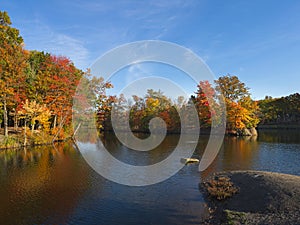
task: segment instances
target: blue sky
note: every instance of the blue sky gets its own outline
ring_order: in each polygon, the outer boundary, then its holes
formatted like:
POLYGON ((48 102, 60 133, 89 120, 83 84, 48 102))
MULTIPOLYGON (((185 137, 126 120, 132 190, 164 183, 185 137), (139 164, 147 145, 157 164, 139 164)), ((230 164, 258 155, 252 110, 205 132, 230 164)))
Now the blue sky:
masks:
MULTIPOLYGON (((256 100, 268 95, 279 97, 300 91, 300 1, 282 1, 260 0, 245 1, 181 0, 166 1, 162 0, 137 1, 61 0, 44 1, 24 0, 15 1, 3 0, 0 4, 0 9, 8 12, 13 22, 13 26, 19 29, 25 41, 26 48, 41 50, 69 57, 79 68, 84 69, 90 66, 96 59, 107 51, 119 45, 134 41, 145 40, 160 40, 173 42, 190 49, 201 57, 208 65, 216 77, 228 74, 237 75, 251 90, 252 95, 256 100)), ((195 87, 190 87, 192 91, 195 87)))

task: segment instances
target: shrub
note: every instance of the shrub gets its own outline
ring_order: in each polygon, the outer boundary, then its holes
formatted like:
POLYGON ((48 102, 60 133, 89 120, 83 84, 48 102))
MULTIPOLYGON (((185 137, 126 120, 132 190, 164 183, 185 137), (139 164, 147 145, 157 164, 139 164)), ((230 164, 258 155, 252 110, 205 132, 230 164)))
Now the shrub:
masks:
POLYGON ((20 144, 18 139, 14 137, 9 136, 7 137, 3 137, 0 144, 0 148, 13 148, 20 147, 20 144))
POLYGON ((205 182, 204 181, 204 186, 206 189, 209 195, 210 196, 217 199, 218 200, 223 200, 237 193, 239 190, 230 180, 230 178, 226 176, 216 176, 212 178, 212 179, 205 182))

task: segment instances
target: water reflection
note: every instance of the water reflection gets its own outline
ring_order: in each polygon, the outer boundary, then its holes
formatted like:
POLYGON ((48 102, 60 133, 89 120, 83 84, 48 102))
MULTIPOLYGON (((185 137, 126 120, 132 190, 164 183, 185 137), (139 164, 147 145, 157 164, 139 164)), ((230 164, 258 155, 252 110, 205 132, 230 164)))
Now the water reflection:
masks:
MULTIPOLYGON (((133 165, 141 166, 154 164, 159 162, 163 160, 169 156, 177 146, 179 140, 178 135, 168 135, 162 142, 159 146, 150 151, 136 151, 123 146, 117 138, 113 133, 104 133, 101 137, 101 141, 104 145, 107 150, 116 158, 123 162, 133 165)), ((146 134, 139 133, 141 134, 134 134, 140 138, 145 138, 146 134)))
POLYGON ((59 145, 55 147, 43 146, 37 147, 31 150, 8 150, 0 152, 0 166, 1 170, 0 185, 0 217, 2 222, 5 221, 5 224, 37 224, 44 223, 49 219, 52 225, 67 220, 74 207, 78 204, 78 199, 86 187, 85 176, 89 168, 85 166, 79 166, 81 163, 76 160, 76 153, 74 148, 70 148, 69 144, 64 145, 59 145))
POLYGON ((225 137, 223 145, 217 157, 207 170, 201 173, 201 178, 205 179, 214 173, 219 171, 240 170, 261 170, 279 172, 291 174, 300 175, 300 169, 299 165, 300 157, 300 132, 297 130, 285 130, 281 131, 267 130, 261 130, 258 137, 225 137))
POLYGON ((258 140, 262 142, 281 143, 289 143, 287 144, 296 143, 300 143, 300 130, 285 130, 283 129, 279 130, 275 130, 269 129, 271 130, 260 130, 258 138, 258 140))
MULTIPOLYGON (((24 150, 12 150, 0 151, 0 223, 9 224, 126 224, 198 224, 205 210, 203 198, 198 188, 199 181, 206 178, 215 172, 226 170, 263 170, 281 172, 300 175, 300 141, 299 132, 293 131, 281 132, 261 131, 257 138, 247 137, 225 137, 223 146, 217 157, 207 170, 201 173, 198 172, 198 165, 192 165, 186 166, 175 175, 163 182, 145 187, 130 187, 117 184, 107 180, 100 176, 89 167, 72 143, 66 143, 55 146, 42 146, 24 150)), ((137 165, 147 165, 155 163, 167 157, 173 150, 178 142, 178 135, 168 135, 158 148, 148 152, 139 152, 128 149, 119 142, 114 135, 107 133, 101 139, 113 156, 125 162, 137 165)), ((201 135, 196 150, 193 156, 200 159, 206 146, 209 136, 201 135)), ((98 139, 90 139, 88 134, 81 139, 88 143, 96 143, 98 139)))

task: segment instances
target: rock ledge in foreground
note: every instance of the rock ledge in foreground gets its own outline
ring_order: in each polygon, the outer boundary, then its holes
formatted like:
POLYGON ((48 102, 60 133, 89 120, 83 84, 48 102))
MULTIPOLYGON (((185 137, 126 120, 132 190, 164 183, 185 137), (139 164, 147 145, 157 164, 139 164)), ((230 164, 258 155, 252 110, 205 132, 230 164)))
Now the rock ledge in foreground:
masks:
MULTIPOLYGON (((300 177, 298 176, 277 173, 257 171, 233 171, 231 172, 222 172, 215 175, 218 176, 228 176, 234 184, 239 188, 239 192, 231 197, 231 198, 220 201, 206 197, 208 202, 209 207, 215 209, 212 213, 211 218, 204 222, 207 224, 278 224, 300 224, 300 177)), ((206 194, 205 190, 202 191, 206 194)))

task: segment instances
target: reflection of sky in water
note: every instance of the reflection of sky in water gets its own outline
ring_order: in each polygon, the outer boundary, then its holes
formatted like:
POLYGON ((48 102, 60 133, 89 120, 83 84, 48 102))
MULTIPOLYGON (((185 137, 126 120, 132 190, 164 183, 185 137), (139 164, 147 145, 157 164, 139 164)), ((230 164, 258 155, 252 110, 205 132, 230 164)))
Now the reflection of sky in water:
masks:
POLYGON ((293 174, 300 175, 300 168, 299 164, 300 160, 300 144, 295 144, 275 143, 261 143, 260 148, 259 154, 256 158, 254 165, 258 167, 262 170, 293 174), (272 155, 272 157, 269 156, 272 155))
POLYGON ((90 153, 88 152, 93 152, 97 151, 97 147, 96 144, 85 142, 87 143, 79 142, 77 144, 80 150, 81 154, 90 153))
POLYGON ((209 168, 211 172, 227 170, 259 170, 277 172, 285 173, 289 174, 300 175, 300 169, 299 165, 300 159, 300 132, 296 130, 287 130, 283 131, 269 130, 259 131, 259 135, 257 138, 253 137, 225 137, 224 144, 219 153, 217 158, 209 168))

